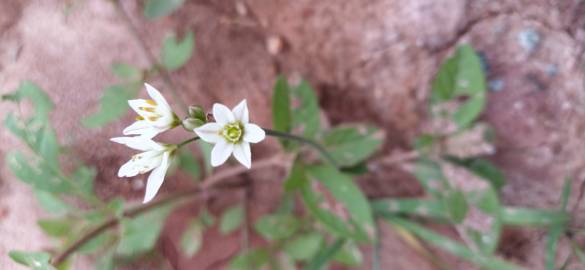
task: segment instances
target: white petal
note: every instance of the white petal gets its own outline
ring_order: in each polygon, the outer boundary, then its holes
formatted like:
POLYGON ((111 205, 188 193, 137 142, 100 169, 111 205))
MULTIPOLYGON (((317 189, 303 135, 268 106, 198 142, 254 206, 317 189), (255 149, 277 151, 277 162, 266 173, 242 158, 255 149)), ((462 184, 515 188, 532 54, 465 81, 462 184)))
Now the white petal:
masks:
POLYGON ((147 103, 146 100, 142 99, 135 99, 133 100, 128 100, 128 103, 131 108, 138 114, 143 117, 148 117, 149 113, 149 112, 139 109, 142 108, 146 108, 144 107, 151 108, 156 108, 152 105, 147 103))
POLYGON ((221 140, 217 143, 216 143, 212 150, 211 155, 211 164, 214 168, 215 167, 222 165, 229 157, 232 153, 234 148, 234 144, 228 143, 224 140, 221 140))
POLYGON ((233 114, 236 120, 240 121, 243 125, 248 124, 249 120, 249 113, 247 105, 246 99, 244 99, 236 106, 232 109, 233 114))
POLYGON ((149 95, 157 104, 157 105, 162 106, 167 110, 170 110, 170 107, 166 100, 159 91, 149 84, 145 82, 145 86, 147 91, 149 95))
POLYGON ((118 177, 131 177, 136 176, 139 172, 136 165, 135 164, 134 160, 130 160, 121 166, 118 172, 118 177))
POLYGON ((224 139, 220 134, 221 128, 222 130, 222 125, 221 125, 217 123, 208 123, 194 129, 194 132, 203 140, 210 143, 216 143, 224 139))
POLYGON ((154 198, 161 186, 163 182, 167 171, 170 165, 170 155, 168 152, 164 152, 161 164, 155 169, 152 172, 148 178, 146 188, 145 195, 143 203, 147 203, 154 198))
POLYGON ((123 132, 124 135, 142 135, 142 136, 151 138, 155 136, 159 133, 163 131, 164 131, 153 126, 147 121, 143 120, 139 120, 124 129, 123 132))
POLYGON ((244 127, 244 135, 243 139, 245 142, 256 143, 260 142, 260 141, 264 140, 265 136, 265 131, 257 125, 253 124, 246 124, 244 127))
POLYGON ((215 103, 213 106, 213 115, 217 123, 221 124, 222 126, 231 123, 235 121, 235 118, 231 110, 223 104, 215 103))
POLYGON ((110 141, 118 143, 123 144, 133 149, 143 151, 156 150, 160 150, 164 149, 164 147, 150 139, 150 138, 142 136, 135 136, 133 137, 119 137, 111 138, 110 141))
POLYGON ((242 143, 235 145, 234 144, 234 148, 233 153, 235 158, 243 165, 249 169, 251 168, 251 155, 250 144, 246 142, 242 142, 242 143))

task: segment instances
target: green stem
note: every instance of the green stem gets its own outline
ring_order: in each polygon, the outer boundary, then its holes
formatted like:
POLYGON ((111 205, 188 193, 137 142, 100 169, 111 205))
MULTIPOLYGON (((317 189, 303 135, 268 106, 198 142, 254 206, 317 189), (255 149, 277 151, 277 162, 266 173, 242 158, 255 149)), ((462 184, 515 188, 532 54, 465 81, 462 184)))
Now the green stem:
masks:
POLYGON ((177 145, 177 148, 180 148, 187 144, 188 144, 201 138, 197 136, 186 140, 182 142, 177 145))
POLYGON ((318 143, 312 140, 303 137, 288 133, 269 129, 265 129, 264 128, 266 135, 291 140, 297 141, 308 145, 312 147, 319 152, 322 156, 324 158, 335 167, 339 167, 336 161, 324 147, 318 143))

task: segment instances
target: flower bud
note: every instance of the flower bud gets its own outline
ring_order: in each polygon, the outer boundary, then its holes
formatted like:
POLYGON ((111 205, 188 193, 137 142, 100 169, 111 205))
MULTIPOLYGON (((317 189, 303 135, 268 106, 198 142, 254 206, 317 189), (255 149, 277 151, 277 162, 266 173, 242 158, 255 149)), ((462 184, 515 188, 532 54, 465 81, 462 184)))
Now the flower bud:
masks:
POLYGON ((182 122, 182 126, 188 131, 193 132, 193 128, 194 129, 205 124, 205 122, 199 119, 192 118, 190 117, 186 117, 182 122))
POLYGON ((200 120, 204 122, 205 123, 207 119, 206 114, 200 106, 189 106, 188 110, 190 118, 192 118, 200 120))

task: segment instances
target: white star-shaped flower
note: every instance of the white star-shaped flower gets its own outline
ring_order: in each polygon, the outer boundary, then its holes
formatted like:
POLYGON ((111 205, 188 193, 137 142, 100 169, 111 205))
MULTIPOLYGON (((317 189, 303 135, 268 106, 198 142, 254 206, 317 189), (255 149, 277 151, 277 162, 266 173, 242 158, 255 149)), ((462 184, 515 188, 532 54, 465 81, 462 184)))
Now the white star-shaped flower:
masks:
POLYGON ((131 108, 139 115, 136 119, 137 121, 123 130, 123 135, 139 135, 151 138, 160 133, 178 126, 181 122, 160 92, 150 85, 145 83, 146 90, 151 98, 147 100, 143 99, 139 99, 129 100, 128 102, 131 108))
POLYGON ((249 123, 249 115, 246 100, 244 100, 231 110, 224 105, 217 103, 213 105, 213 115, 216 121, 215 123, 208 123, 193 130, 202 140, 214 144, 211 154, 211 165, 215 167, 224 163, 232 153, 237 160, 247 168, 251 168, 251 156, 250 143, 257 143, 261 141, 265 138, 265 131, 257 125, 249 123))
POLYGON ((141 136, 136 136, 132 137, 121 137, 111 138, 110 140, 117 143, 123 144, 129 147, 143 152, 135 155, 126 163, 122 165, 118 172, 118 177, 132 177, 137 175, 146 173, 152 170, 152 172, 149 176, 147 182, 144 203, 148 202, 154 198, 161 186, 164 180, 164 178, 173 158, 175 150, 177 149, 177 145, 167 145, 158 143, 147 137, 141 136))

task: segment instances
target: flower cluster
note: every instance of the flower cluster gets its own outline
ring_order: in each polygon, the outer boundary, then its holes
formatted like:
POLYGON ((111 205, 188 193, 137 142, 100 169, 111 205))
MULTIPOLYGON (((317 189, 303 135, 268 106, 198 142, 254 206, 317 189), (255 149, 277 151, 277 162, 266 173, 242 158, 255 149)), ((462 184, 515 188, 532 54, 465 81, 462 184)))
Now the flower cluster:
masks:
POLYGON ((110 138, 112 142, 123 144, 128 147, 142 152, 133 156, 128 162, 121 166, 118 172, 118 177, 132 177, 152 171, 148 178, 143 203, 148 202, 154 198, 161 186, 167 171, 179 146, 174 144, 164 144, 156 142, 152 139, 157 135, 180 125, 193 130, 203 141, 214 144, 211 156, 211 165, 215 167, 224 164, 231 154, 245 167, 251 168, 251 156, 250 143, 258 143, 265 138, 265 131, 258 126, 249 122, 249 115, 246 100, 244 100, 231 110, 224 105, 217 103, 213 105, 213 116, 216 121, 215 123, 206 123, 201 110, 197 110, 193 107, 189 108, 189 112, 196 115, 197 119, 188 118, 181 122, 161 93, 149 84, 144 84, 151 99, 137 99, 128 101, 129 105, 138 115, 135 122, 123 130, 123 134, 134 136, 110 138))

